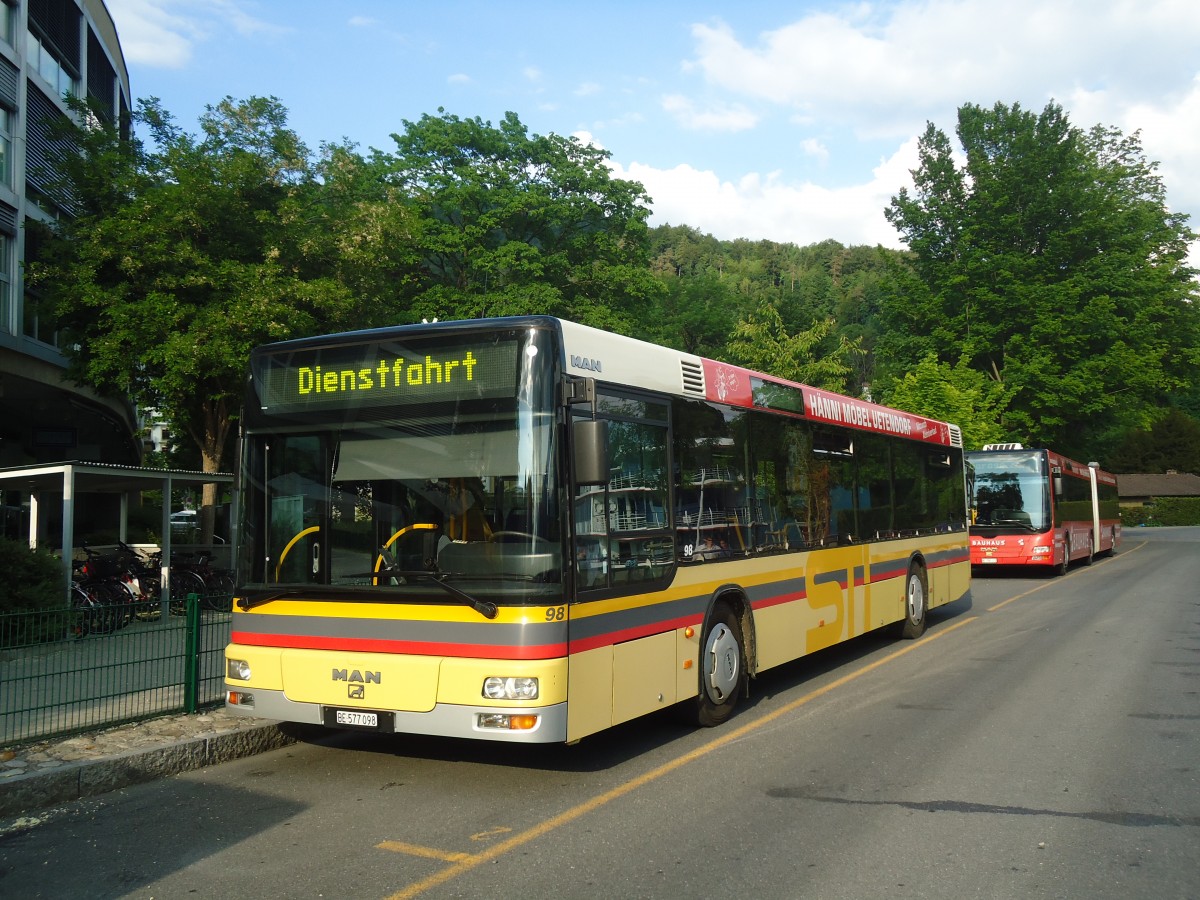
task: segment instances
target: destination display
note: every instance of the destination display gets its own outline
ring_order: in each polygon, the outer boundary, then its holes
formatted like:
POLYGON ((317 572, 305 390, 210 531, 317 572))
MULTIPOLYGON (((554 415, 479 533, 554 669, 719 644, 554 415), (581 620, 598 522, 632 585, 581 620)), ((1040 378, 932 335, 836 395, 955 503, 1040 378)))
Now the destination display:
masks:
POLYGON ((518 349, 516 339, 500 341, 456 342, 452 345, 436 345, 423 342, 409 348, 392 342, 364 344, 265 354, 252 358, 251 370, 262 409, 273 413, 369 406, 373 407, 507 397, 515 395, 518 349))

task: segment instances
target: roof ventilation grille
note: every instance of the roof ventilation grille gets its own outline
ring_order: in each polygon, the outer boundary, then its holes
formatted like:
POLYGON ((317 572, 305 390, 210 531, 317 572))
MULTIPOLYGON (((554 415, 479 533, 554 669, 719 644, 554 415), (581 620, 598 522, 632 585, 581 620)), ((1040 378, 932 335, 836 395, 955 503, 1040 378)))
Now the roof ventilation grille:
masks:
POLYGON ((705 397, 705 380, 702 366, 697 362, 689 360, 681 360, 682 387, 684 394, 705 397))

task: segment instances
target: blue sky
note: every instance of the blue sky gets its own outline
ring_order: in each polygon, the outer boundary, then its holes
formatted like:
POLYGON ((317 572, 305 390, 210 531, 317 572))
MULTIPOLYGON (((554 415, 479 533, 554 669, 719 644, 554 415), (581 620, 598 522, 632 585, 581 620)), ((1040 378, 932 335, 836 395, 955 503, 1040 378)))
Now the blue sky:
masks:
POLYGON ((1038 113, 1053 99, 1080 128, 1101 124, 1140 134, 1147 157, 1158 162, 1171 208, 1190 214, 1194 231, 1200 224, 1200 2, 1185 0, 884 0, 876 2, 713 2, 709 0, 519 4, 457 0, 105 0, 118 28, 135 98, 157 96, 182 127, 193 132, 203 108, 227 96, 275 95, 289 111, 289 123, 314 150, 323 141, 351 140, 363 148, 394 149, 389 135, 440 107, 452 115, 496 121, 512 110, 532 133, 574 134, 607 149, 617 175, 641 182, 653 199, 653 224, 687 224, 723 239, 745 238, 809 244, 830 238, 849 244, 903 246, 882 211, 916 164, 916 140, 929 120, 952 136, 956 111, 963 103, 1015 103, 1038 113))

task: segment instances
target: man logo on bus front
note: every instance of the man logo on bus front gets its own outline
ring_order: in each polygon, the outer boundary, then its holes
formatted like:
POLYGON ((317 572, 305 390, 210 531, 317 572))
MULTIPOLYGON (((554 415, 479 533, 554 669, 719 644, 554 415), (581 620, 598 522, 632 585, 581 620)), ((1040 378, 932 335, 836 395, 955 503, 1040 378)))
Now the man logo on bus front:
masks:
POLYGON ((365 699, 365 685, 361 684, 352 684, 348 686, 348 699, 365 699))

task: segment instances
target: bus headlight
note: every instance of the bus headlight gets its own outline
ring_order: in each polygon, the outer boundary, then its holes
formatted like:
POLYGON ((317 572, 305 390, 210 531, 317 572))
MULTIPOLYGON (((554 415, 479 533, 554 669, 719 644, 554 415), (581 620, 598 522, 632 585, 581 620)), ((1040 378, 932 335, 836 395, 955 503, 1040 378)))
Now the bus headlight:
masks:
POLYGON ((485 698, 492 700, 515 700, 528 701, 537 699, 539 692, 539 686, 537 677, 499 677, 493 676, 485 679, 482 693, 485 698))
POLYGON ((249 663, 244 660, 229 658, 227 661, 227 679, 237 681, 249 681, 251 678, 251 669, 249 663))

